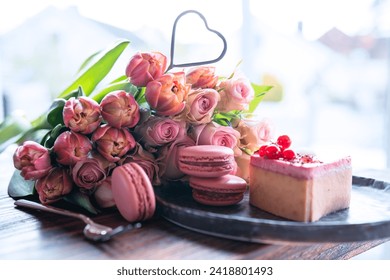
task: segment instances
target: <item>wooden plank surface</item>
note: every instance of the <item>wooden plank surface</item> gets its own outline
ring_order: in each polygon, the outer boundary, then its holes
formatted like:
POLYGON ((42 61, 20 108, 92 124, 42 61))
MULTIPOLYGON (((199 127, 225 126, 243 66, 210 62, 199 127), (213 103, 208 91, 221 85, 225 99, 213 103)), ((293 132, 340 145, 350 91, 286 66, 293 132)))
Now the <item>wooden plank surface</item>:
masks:
MULTIPOLYGON (((273 259, 348 259, 377 245, 383 243, 384 240, 370 242, 348 243, 336 244, 332 243, 301 245, 266 245, 235 241, 213 237, 190 231, 174 225, 158 217, 143 224, 142 228, 119 236, 106 243, 94 243, 87 240, 82 236, 83 223, 77 220, 39 211, 15 208, 12 199, 3 194, 0 198, 0 259, 138 259, 273 259)), ((94 219, 97 221, 112 226, 123 225, 124 221, 116 212, 94 219)))

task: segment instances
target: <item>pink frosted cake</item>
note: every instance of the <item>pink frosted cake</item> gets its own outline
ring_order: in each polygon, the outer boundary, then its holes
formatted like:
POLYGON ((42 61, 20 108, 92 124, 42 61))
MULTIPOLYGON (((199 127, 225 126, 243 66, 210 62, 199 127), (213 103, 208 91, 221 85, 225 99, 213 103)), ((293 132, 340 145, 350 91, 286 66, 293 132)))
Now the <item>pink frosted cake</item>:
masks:
POLYGON ((252 155, 250 163, 250 203, 254 206, 273 214, 291 220, 306 222, 318 221, 322 217, 336 211, 348 208, 350 203, 352 182, 352 175, 351 158, 347 157, 328 162, 322 162, 309 155, 295 155, 287 159, 282 156, 273 158, 266 155, 260 152, 252 155))

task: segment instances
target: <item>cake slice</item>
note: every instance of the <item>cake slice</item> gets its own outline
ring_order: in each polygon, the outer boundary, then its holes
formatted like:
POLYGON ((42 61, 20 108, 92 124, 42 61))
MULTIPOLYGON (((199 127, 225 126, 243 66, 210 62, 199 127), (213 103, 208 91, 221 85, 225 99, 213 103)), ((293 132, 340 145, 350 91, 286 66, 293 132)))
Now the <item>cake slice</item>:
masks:
POLYGON ((318 220, 322 217, 336 211, 348 208, 350 204, 352 181, 352 176, 351 157, 345 157, 334 161, 324 162, 317 160, 312 155, 296 155, 291 159, 286 159, 282 157, 269 157, 255 153, 251 158, 249 170, 250 174, 250 181, 249 185, 250 195, 250 203, 254 206, 273 214, 291 220, 305 222, 313 222, 318 220))

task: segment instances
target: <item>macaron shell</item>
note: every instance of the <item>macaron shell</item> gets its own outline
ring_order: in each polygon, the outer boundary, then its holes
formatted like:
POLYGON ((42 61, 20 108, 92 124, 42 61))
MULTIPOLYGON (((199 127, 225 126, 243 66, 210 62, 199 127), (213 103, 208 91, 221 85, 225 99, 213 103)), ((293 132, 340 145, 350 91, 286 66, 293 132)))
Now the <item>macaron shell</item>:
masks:
POLYGON ((188 175, 198 177, 210 178, 222 176, 229 174, 231 174, 234 170, 234 165, 232 164, 224 164, 220 166, 210 165, 210 166, 203 164, 204 165, 182 164, 179 167, 182 172, 188 175))
POLYGON ((229 174, 223 176, 211 178, 207 178, 197 177, 194 176, 189 178, 189 183, 191 187, 196 189, 201 190, 212 192, 223 193, 240 193, 245 192, 247 188, 247 184, 245 180, 240 177, 233 175, 229 174))
POLYGON ((212 145, 198 145, 186 147, 181 150, 179 155, 179 159, 183 160, 185 159, 190 160, 194 160, 198 162, 209 162, 211 158, 217 161, 223 161, 227 158, 234 156, 234 153, 232 149, 224 146, 212 145))
POLYGON ((195 201, 202 204, 206 205, 215 206, 227 206, 236 204, 240 202, 243 198, 244 194, 242 193, 233 193, 221 194, 213 192, 206 192, 193 189, 192 195, 195 201))
POLYGON ((247 188, 247 184, 245 180, 237 176, 228 174, 224 176, 213 178, 190 177, 189 183, 193 190, 192 193, 194 199, 198 202, 206 205, 219 206, 224 206, 236 204, 242 200, 245 192, 247 188))
POLYGON ((179 153, 178 160, 179 161, 178 165, 180 170, 184 173, 191 176, 202 177, 208 178, 221 176, 232 173, 235 167, 234 153, 232 149, 223 146, 209 145, 199 145, 197 146, 192 146, 181 149, 179 153))
POLYGON ((132 222, 140 221, 148 219, 152 217, 155 211, 156 205, 154 192, 150 181, 144 170, 136 163, 127 163, 123 165, 115 168, 112 175, 112 191, 116 206, 121 214, 127 221, 132 222))

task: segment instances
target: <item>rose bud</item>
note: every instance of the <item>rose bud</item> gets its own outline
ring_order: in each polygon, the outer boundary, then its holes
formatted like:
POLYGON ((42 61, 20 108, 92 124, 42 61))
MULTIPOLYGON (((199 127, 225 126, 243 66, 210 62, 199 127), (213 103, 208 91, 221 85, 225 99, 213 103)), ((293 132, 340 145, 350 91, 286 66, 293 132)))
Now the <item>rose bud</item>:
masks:
POLYGON ((238 147, 239 140, 240 136, 240 133, 231 127, 227 126, 222 126, 214 122, 208 123, 210 124, 196 126, 193 131, 193 136, 197 145, 210 145, 225 146, 230 148, 234 150, 236 156, 241 155, 241 151, 238 147))
POLYGON ((100 124, 102 119, 100 111, 100 107, 98 103, 94 100, 90 98, 81 96, 77 98, 72 97, 66 101, 63 111, 63 117, 65 126, 71 129, 72 131, 77 132, 84 134, 89 134, 93 132, 100 124))
POLYGON ((245 149, 253 152, 259 149, 261 145, 271 140, 273 135, 273 128, 269 121, 267 120, 258 121, 242 119, 233 120, 232 124, 235 130, 239 132, 241 136, 240 137, 239 146, 241 149, 245 149))
POLYGON ((169 143, 173 141, 179 137, 185 134, 186 126, 185 122, 181 121, 175 121, 169 118, 165 117, 155 117, 153 116, 148 118, 145 122, 140 125, 136 127, 135 132, 140 138, 142 143, 145 143, 145 147, 152 147, 161 146, 169 143))
POLYGON ((99 157, 89 157, 79 161, 73 166, 72 171, 72 177, 74 182, 78 187, 83 188, 89 190, 101 184, 105 180, 107 176, 104 161, 103 163, 99 157))
POLYGON ((26 141, 20 146, 15 150, 13 157, 13 161, 15 168, 21 171, 21 176, 26 180, 35 180, 40 178, 46 176, 52 167, 49 153, 48 149, 37 143, 32 141, 26 141))
POLYGON ((106 159, 110 162, 116 162, 130 150, 134 148, 136 144, 135 140, 131 133, 125 128, 115 128, 108 125, 102 125, 93 133, 92 137, 92 141, 96 144, 98 152, 106 159))
POLYGON ((146 151, 143 148, 138 142, 136 148, 131 154, 125 156, 119 163, 120 165, 130 162, 134 162, 138 164, 145 172, 154 186, 160 185, 161 183, 159 176, 158 177, 159 172, 159 168, 155 158, 153 154, 146 151))
POLYGON ((159 52, 155 52, 143 53, 138 52, 131 58, 126 68, 126 76, 129 77, 131 83, 136 86, 141 87, 145 87, 149 82, 158 78, 163 75, 166 69, 167 65, 167 57, 159 52))
POLYGON ((217 105, 220 98, 219 94, 216 90, 212 89, 198 89, 190 92, 187 101, 185 111, 181 114, 185 115, 185 120, 195 125, 199 124, 203 124, 211 122, 214 111, 217 105))
POLYGON ((218 92, 220 93, 221 99, 217 106, 217 109, 222 112, 228 112, 232 110, 245 110, 254 97, 254 91, 249 80, 243 77, 239 77, 237 78, 233 77, 233 78, 225 80, 220 83, 218 87, 218 92))
POLYGON ((159 165, 160 177, 165 179, 172 180, 176 180, 180 179, 186 175, 180 171, 178 167, 178 156, 179 152, 182 148, 196 145, 193 139, 186 135, 185 135, 175 140, 175 141, 170 144, 161 148, 158 155, 157 161, 159 165))
POLYGON ((113 196, 111 186, 111 176, 105 179, 99 186, 97 186, 95 191, 93 195, 97 204, 102 208, 108 208, 112 207, 116 205, 113 196))
POLYGON ((100 104, 101 109, 101 113, 105 121, 111 126, 116 128, 127 127, 132 128, 139 122, 140 118, 139 106, 134 97, 130 94, 124 91, 118 90, 119 91, 114 91, 106 95, 102 100, 100 104))
POLYGON ((79 133, 71 131, 65 131, 58 136, 54 143, 53 151, 56 155, 56 161, 61 164, 66 165, 74 165, 78 161, 83 159, 87 157, 89 153, 92 149, 92 144, 88 137, 79 133))
POLYGON ((152 109, 156 110, 156 113, 163 116, 172 116, 178 114, 183 110, 185 106, 185 102, 190 88, 190 84, 185 84, 185 76, 183 72, 172 73, 165 74, 159 78, 155 80, 148 83, 146 87, 145 96, 146 100, 152 109))
POLYGON ((41 178, 37 180, 35 184, 35 188, 39 196, 39 199, 42 204, 49 204, 54 202, 60 199, 67 194, 70 193, 73 187, 73 182, 69 174, 67 169, 59 167, 53 167, 46 176, 41 178))
POLYGON ((207 66, 202 66, 200 67, 193 68, 187 73, 186 78, 186 82, 190 84, 192 84, 191 85, 193 89, 200 88, 214 88, 216 85, 218 81, 218 76, 215 75, 215 67, 207 66))

